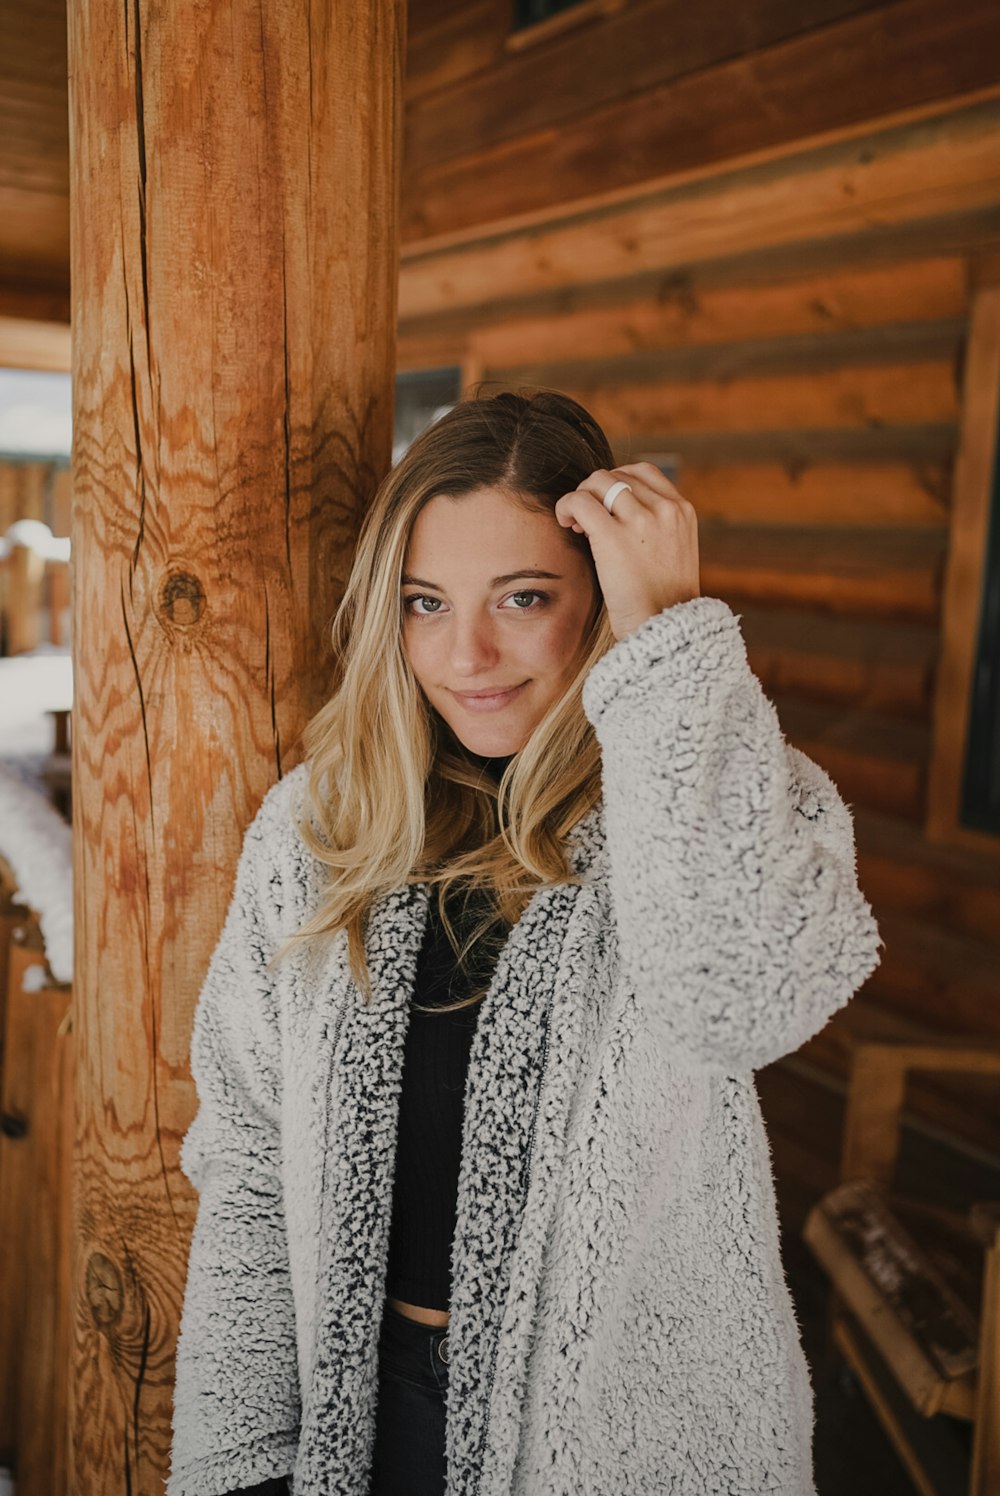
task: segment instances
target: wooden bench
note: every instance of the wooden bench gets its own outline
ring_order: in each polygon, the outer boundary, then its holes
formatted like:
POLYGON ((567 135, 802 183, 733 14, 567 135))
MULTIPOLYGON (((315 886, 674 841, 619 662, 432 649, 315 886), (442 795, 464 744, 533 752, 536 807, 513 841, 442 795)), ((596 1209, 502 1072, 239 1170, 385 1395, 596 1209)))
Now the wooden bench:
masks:
POLYGON ((863 1043, 854 1053, 846 1110, 839 1185, 820 1200, 807 1217, 803 1237, 831 1279, 830 1331, 922 1496, 996 1496, 1000 1490, 1000 1204, 973 1202, 965 1214, 893 1193, 906 1080, 913 1070, 1000 1076, 1000 1047, 971 1040, 930 1044, 863 1043), (954 1420, 972 1431, 970 1440, 954 1420))

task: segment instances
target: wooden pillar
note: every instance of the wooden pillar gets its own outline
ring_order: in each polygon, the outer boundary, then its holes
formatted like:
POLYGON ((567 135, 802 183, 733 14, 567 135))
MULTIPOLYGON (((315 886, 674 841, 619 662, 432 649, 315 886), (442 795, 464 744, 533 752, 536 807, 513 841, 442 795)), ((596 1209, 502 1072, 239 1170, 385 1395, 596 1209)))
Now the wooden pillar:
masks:
POLYGON ((169 1455, 173 1354, 196 1199, 177 1167, 178 1146, 195 1108, 188 1049, 194 1002, 225 911, 243 831, 267 788, 300 759, 299 733, 330 687, 328 626, 345 582, 361 512, 391 459, 404 0, 271 0, 263 6, 208 0, 69 0, 74 412, 73 513, 75 1001, 76 1119, 71 1458, 77 1493, 161 1493, 169 1455))

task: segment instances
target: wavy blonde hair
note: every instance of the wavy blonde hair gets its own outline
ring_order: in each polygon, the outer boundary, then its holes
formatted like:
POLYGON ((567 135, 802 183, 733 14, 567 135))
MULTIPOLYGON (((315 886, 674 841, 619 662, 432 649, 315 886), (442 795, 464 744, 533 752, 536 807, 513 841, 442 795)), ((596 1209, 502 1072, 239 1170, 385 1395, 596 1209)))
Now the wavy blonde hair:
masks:
MULTIPOLYGON (((329 888, 317 912, 283 943, 271 965, 297 943, 346 929, 350 969, 367 1002, 373 995, 363 944, 367 915, 382 894, 421 881, 437 888, 442 925, 463 969, 473 951, 495 957, 506 935, 538 888, 556 882, 581 883, 569 863, 564 838, 601 796, 601 750, 580 702, 583 683, 593 664, 615 644, 587 537, 566 528, 566 537, 587 557, 596 599, 573 680, 508 764, 498 785, 491 781, 428 702, 408 664, 402 644, 401 578, 412 526, 424 506, 437 494, 459 498, 483 487, 497 488, 532 511, 553 513, 556 502, 596 469, 615 465, 607 437, 579 403, 553 389, 485 395, 480 389, 452 407, 414 440, 382 482, 363 520, 346 590, 331 627, 337 680, 331 697, 310 721, 302 738, 310 765, 308 802, 298 828, 303 840, 330 871, 329 888), (461 947, 444 904, 454 887, 487 905, 461 947)), ((470 1006, 487 991, 486 986, 449 1008, 470 1006)))

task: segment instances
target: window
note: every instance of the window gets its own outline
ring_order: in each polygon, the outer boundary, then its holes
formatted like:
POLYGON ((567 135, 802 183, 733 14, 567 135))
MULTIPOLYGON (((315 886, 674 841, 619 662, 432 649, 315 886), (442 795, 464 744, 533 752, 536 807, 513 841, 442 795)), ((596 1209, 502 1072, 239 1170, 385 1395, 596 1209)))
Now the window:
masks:
POLYGON ((395 422, 393 448, 393 462, 398 461, 414 438, 445 410, 459 399, 461 392, 461 369, 456 366, 437 369, 398 373, 396 379, 395 402, 395 422))
POLYGON ((581 3, 581 0, 515 0, 515 30, 536 24, 581 3))

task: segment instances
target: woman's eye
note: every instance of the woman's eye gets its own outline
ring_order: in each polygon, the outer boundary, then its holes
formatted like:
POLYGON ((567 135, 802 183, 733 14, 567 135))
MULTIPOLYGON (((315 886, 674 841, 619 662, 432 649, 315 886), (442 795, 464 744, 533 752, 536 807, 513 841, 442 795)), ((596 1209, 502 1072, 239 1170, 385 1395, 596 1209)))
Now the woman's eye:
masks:
MULTIPOLYGON (((430 596, 414 594, 404 598, 404 609, 414 616, 435 616, 439 609, 441 600, 430 596), (437 605, 429 611, 423 608, 417 609, 413 605, 419 602, 437 605)), ((507 611, 518 611, 523 612, 536 611, 548 600, 549 594, 539 590, 530 589, 518 592, 510 595, 510 599, 538 599, 537 608, 533 603, 527 606, 519 605, 507 611)))
POLYGON ((422 612, 417 612, 411 605, 419 601, 422 602, 439 603, 440 599, 433 598, 420 595, 411 595, 404 599, 404 606, 408 612, 414 613, 417 616, 422 616, 422 612))

